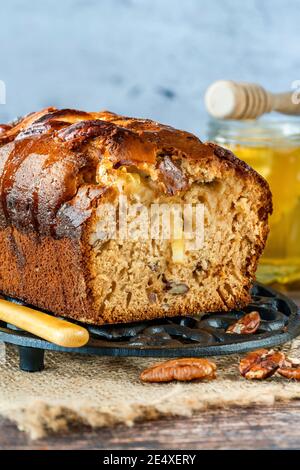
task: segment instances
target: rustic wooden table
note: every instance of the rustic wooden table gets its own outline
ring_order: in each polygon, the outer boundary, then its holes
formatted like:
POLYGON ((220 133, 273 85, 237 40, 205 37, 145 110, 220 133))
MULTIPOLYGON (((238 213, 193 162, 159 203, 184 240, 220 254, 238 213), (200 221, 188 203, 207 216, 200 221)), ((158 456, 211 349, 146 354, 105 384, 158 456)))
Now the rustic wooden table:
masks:
MULTIPOLYGON (((37 441, 32 441, 13 424, 0 418, 0 449, 105 449, 109 450, 118 449, 275 449, 300 449, 300 400, 287 403, 279 403, 272 407, 257 406, 244 408, 233 408, 207 411, 190 418, 164 419, 156 421, 139 423, 131 428, 123 426, 95 431, 85 429, 75 430, 70 435, 53 436, 37 441)), ((300 306, 300 291, 290 294, 300 306)))

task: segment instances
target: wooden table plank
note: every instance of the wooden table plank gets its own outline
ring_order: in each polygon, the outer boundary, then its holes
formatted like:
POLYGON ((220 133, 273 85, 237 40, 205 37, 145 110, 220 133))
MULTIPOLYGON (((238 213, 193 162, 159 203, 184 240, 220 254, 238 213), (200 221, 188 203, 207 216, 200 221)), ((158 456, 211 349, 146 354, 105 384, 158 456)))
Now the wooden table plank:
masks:
POLYGON ((273 407, 260 406, 206 411, 191 418, 166 419, 150 422, 139 423, 131 428, 120 426, 92 431, 75 431, 70 435, 52 436, 36 441, 32 441, 23 433, 19 432, 13 424, 0 419, 0 449, 105 449, 109 450, 118 449, 183 449, 300 449, 300 401, 295 401, 287 404, 278 404, 273 407))

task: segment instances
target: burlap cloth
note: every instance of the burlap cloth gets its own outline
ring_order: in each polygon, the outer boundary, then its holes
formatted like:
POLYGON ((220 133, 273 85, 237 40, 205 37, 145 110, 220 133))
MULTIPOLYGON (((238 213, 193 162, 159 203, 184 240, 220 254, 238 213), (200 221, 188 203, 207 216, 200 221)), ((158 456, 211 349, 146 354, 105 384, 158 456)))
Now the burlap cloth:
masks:
MULTIPOLYGON (((237 369, 239 356, 215 357, 218 368, 218 378, 210 382, 188 383, 144 384, 139 381, 139 374, 144 368, 156 362, 158 359, 94 357, 47 352, 45 358, 46 368, 43 372, 35 373, 21 372, 18 367, 18 358, 13 346, 6 347, 6 355, 2 344, 2 353, 0 357, 0 414, 16 422, 19 428, 29 433, 32 438, 38 438, 48 433, 66 431, 76 425, 87 425, 92 427, 113 426, 119 423, 130 425, 140 419, 153 419, 163 416, 189 416, 193 413, 211 407, 221 407, 234 405, 243 406, 260 403, 271 404, 276 400, 287 400, 300 398, 300 383, 289 381, 279 376, 260 382, 248 381, 241 377, 237 369)), ((300 358, 300 338, 282 348, 291 356, 300 358)))

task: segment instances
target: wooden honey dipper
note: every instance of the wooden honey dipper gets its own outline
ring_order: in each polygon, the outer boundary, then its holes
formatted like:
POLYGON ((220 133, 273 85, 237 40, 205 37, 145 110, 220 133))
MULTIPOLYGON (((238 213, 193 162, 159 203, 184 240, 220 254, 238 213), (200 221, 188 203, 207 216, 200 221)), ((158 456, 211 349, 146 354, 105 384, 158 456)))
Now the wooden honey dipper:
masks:
POLYGON ((205 96, 205 104, 208 112, 214 117, 220 119, 255 119, 264 114, 272 111, 276 111, 284 114, 293 115, 300 115, 300 103, 293 102, 293 97, 294 91, 282 93, 274 94, 265 90, 262 86, 253 83, 228 81, 226 80, 220 80, 213 83, 207 90, 205 96))
POLYGON ((74 323, 65 320, 25 306, 5 300, 0 295, 0 320, 13 325, 46 340, 58 345, 69 348, 77 348, 86 344, 89 339, 89 332, 83 327, 74 323))

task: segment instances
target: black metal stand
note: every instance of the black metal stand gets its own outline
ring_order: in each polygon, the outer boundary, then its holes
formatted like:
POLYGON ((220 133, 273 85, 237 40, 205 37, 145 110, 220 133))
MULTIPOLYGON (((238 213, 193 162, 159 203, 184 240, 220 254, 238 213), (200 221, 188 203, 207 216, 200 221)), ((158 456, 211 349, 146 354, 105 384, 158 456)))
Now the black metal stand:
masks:
POLYGON ((44 370, 44 350, 40 349, 23 346, 18 346, 19 354, 19 358, 20 370, 28 372, 38 372, 44 370))
MULTIPOLYGON (((180 357, 205 357, 218 355, 242 353, 260 348, 270 348, 287 342, 300 334, 300 312, 298 307, 291 299, 271 288, 256 283, 252 289, 252 301, 243 309, 197 316, 164 318, 127 324, 97 326, 84 324, 90 335, 90 340, 87 345, 79 348, 65 348, 44 340, 4 322, 0 322, 0 341, 9 344, 13 344, 18 347, 20 358, 20 369, 29 372, 38 372, 44 369, 44 350, 91 355, 157 357, 163 358, 180 357), (227 330, 230 325, 235 322, 245 314, 252 311, 258 311, 262 319, 259 328, 253 335, 228 334, 227 330)), ((23 303, 18 300, 3 296, 11 302, 23 303)))

